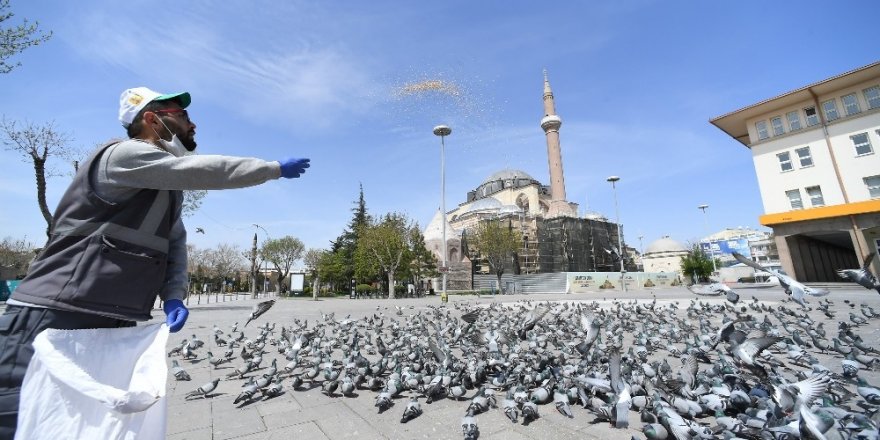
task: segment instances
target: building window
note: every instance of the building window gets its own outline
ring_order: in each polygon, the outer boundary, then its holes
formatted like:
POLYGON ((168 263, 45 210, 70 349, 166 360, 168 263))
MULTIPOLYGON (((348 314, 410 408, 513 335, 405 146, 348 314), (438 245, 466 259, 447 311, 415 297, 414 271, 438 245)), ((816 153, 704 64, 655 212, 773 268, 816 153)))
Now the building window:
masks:
POLYGON ((824 206, 825 205, 820 186, 813 186, 805 188, 805 189, 810 199, 811 205, 814 207, 824 206))
POLYGON ((868 105, 868 109, 873 109, 880 108, 880 86, 874 86, 863 90, 864 97, 868 105))
POLYGON ((862 178, 867 188, 869 193, 869 197, 873 199, 880 198, 880 175, 873 176, 862 178))
POLYGON ((776 154, 780 164, 781 170, 783 172, 791 171, 793 168, 789 152, 784 152, 782 153, 776 154))
POLYGON ((756 123, 756 128, 759 140, 763 140, 769 138, 769 133, 767 127, 766 121, 759 121, 757 122, 756 123))
POLYGON ((778 136, 784 134, 784 129, 782 119, 782 118, 778 116, 771 119, 771 124, 773 129, 774 135, 774 136, 778 136))
POLYGON ((791 190, 785 192, 785 193, 789 200, 792 209, 802 209, 803 206, 799 190, 795 189, 791 190))
POLYGON ((792 112, 788 112, 786 116, 789 124, 790 131, 796 131, 801 129, 801 124, 798 112, 793 110, 792 112))
POLYGON ((836 100, 832 99, 822 103, 822 106, 826 121, 830 122, 835 120, 840 117, 838 111, 836 107, 836 100))
POLYGON ((844 106, 845 111, 847 116, 851 116, 860 113, 861 111, 856 94, 852 93, 844 96, 841 98, 844 106))
POLYGON ((857 156, 861 156, 870 154, 874 153, 868 137, 868 133, 861 133, 851 136, 851 137, 857 156))
POLYGON ((796 149, 795 151, 798 156, 800 163, 801 168, 813 166, 813 161, 811 155, 810 148, 811 147, 807 146, 802 148, 796 149))
POLYGON ((811 106, 804 109, 804 114, 805 112, 807 126, 813 126, 818 124, 819 120, 818 115, 815 108, 811 106))

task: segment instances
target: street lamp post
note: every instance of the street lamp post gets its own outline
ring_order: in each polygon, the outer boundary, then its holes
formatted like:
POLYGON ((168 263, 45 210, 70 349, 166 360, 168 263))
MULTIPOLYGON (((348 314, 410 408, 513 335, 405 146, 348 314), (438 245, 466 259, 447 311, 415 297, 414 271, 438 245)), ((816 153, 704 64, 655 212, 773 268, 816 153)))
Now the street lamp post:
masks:
MULTIPOLYGON (((710 230, 708 220, 708 215, 706 209, 710 206, 706 204, 702 204, 697 207, 704 213, 705 224, 707 235, 710 234, 710 230)), ((707 236, 707 242, 709 246, 710 256, 712 262, 713 268, 713 276, 717 271, 716 263, 714 257, 714 251, 711 240, 710 240, 708 235, 707 236)))
POLYGON ((620 176, 609 176, 606 180, 612 184, 613 193, 614 195, 616 219, 618 230, 618 255, 620 259, 620 266, 622 290, 626 293, 625 275, 624 260, 623 256, 624 252, 622 246, 622 236, 620 223, 618 202, 616 192, 616 182, 620 180, 620 176))
POLYGON ((444 302, 448 298, 446 290, 447 286, 447 274, 448 270, 447 261, 447 252, 448 254, 446 232, 445 189, 445 136, 451 135, 451 128, 445 125, 439 125, 433 128, 433 134, 441 138, 441 153, 440 157, 441 171, 441 199, 442 243, 442 268, 441 272, 442 276, 441 294, 441 298, 444 302))
POLYGON ((640 248, 639 250, 640 254, 640 258, 641 270, 643 272, 645 272, 644 262, 643 260, 644 256, 643 245, 643 241, 644 235, 640 235, 638 236, 640 248))
MULTIPOLYGON (((267 274, 268 270, 266 257, 264 255, 263 260, 263 272, 264 277, 263 286, 263 291, 264 295, 268 295, 268 283, 267 274)), ((264 243, 269 240, 269 235, 266 229, 261 226, 257 224, 253 224, 253 226, 262 230, 266 236, 264 243)))

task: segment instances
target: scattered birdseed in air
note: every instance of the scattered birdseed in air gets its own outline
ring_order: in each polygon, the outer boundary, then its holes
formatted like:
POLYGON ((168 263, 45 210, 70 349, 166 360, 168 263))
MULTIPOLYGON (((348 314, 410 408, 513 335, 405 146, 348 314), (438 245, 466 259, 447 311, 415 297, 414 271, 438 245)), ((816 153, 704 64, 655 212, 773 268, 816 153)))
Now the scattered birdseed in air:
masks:
POLYGON ((411 95, 433 91, 453 96, 461 96, 461 89, 455 84, 446 81, 433 79, 417 82, 404 84, 396 90, 396 95, 401 96, 411 95))

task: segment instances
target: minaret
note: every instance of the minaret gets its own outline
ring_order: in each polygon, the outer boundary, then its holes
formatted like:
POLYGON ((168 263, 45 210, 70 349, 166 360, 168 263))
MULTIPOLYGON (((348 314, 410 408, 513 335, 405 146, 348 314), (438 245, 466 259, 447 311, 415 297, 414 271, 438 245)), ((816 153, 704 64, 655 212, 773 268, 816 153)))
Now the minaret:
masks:
POLYGON ((541 128, 545 131, 547 145, 550 179, 551 199, 549 216, 572 215, 571 207, 566 200, 566 195, 559 137, 559 131, 562 121, 556 113, 553 95, 545 68, 543 72, 544 78, 543 100, 544 104, 544 116, 541 120, 541 128))

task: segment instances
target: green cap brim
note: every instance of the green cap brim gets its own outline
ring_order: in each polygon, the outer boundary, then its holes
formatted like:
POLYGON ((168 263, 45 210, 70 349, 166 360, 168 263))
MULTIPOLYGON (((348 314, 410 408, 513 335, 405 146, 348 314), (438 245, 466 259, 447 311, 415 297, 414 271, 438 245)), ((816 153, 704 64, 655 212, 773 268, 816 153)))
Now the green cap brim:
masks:
POLYGON ((181 108, 185 108, 189 106, 191 102, 191 95, 187 92, 180 92, 182 93, 168 94, 160 95, 153 100, 156 101, 170 100, 175 99, 179 101, 181 108))

